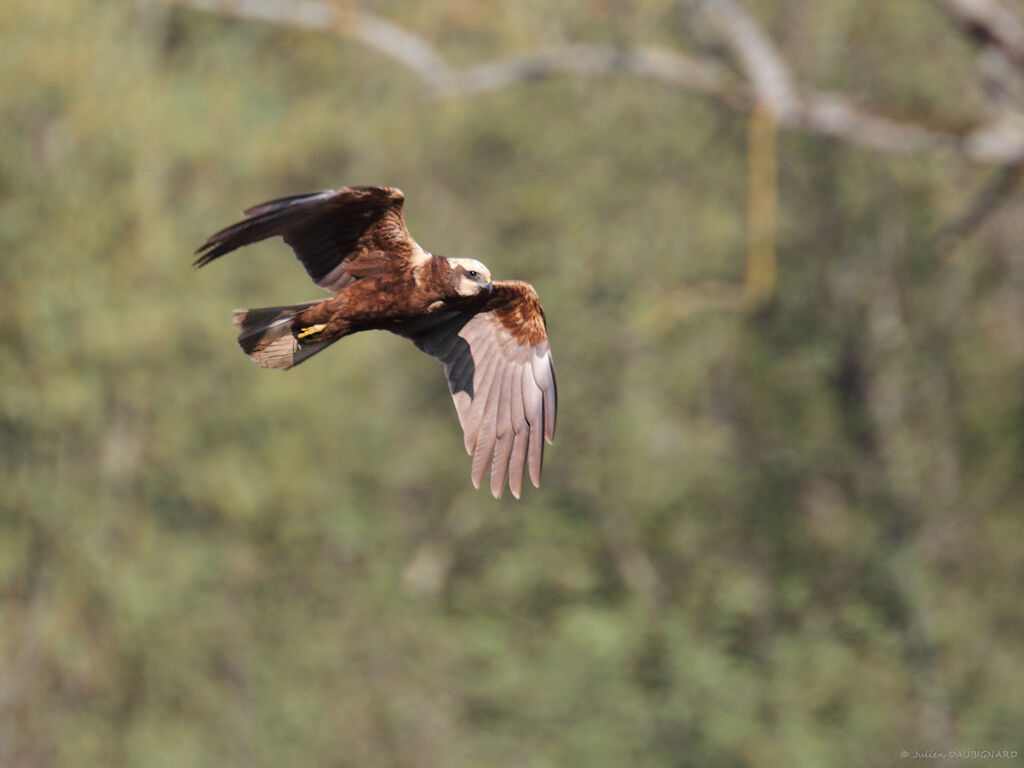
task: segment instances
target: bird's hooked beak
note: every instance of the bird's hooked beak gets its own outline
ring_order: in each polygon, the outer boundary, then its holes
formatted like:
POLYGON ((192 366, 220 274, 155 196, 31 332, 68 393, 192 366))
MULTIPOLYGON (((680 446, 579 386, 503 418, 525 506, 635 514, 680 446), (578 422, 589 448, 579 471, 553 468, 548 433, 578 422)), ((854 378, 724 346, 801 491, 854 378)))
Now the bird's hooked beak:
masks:
POLYGON ((486 286, 486 290, 489 295, 493 293, 494 287, 492 280, 488 279, 486 286))

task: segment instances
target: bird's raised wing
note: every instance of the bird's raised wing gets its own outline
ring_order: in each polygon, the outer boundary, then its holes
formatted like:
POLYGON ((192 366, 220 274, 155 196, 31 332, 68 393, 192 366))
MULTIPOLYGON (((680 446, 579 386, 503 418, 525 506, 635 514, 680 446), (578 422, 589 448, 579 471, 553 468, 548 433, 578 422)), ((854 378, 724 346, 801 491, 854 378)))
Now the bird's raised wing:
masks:
POLYGON ((292 249, 316 285, 335 292, 354 279, 401 267, 424 257, 425 253, 409 234, 402 217, 403 193, 394 187, 364 187, 347 187, 278 199, 261 204, 245 211, 247 218, 212 235, 197 251, 196 266, 202 266, 240 247, 280 235, 292 249))
POLYGON ((542 309, 533 287, 520 281, 495 282, 493 293, 479 312, 451 311, 394 331, 411 339, 418 347, 442 362, 464 434, 466 451, 473 457, 472 481, 478 488, 487 470, 491 466, 490 489, 496 498, 501 496, 506 480, 514 496, 519 499, 526 470, 535 486, 539 486, 545 442, 553 442, 557 402, 556 382, 542 309))

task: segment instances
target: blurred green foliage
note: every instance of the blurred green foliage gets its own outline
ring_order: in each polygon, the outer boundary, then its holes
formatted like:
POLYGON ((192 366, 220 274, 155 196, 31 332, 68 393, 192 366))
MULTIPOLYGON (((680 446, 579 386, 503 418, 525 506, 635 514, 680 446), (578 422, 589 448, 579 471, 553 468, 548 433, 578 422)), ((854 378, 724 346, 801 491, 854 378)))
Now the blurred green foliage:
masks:
MULTIPOLYGON (((893 158, 802 134, 779 136, 778 290, 763 308, 746 314, 702 300, 702 288, 744 279, 748 118, 704 98, 622 78, 550 80, 476 97, 431 100, 409 72, 352 42, 144 2, 17 1, 0 6, 0 383, 0 764, 7 766, 845 766, 895 763, 901 749, 1018 748, 1024 705, 1024 525, 1024 198, 1018 194, 975 236, 943 256, 931 240, 991 172, 947 157, 893 158), (497 276, 531 280, 544 300, 561 389, 559 428, 541 490, 498 502, 469 484, 469 463, 439 365, 396 337, 364 333, 286 375, 257 369, 235 346, 230 309, 315 299, 317 292, 280 242, 259 245, 194 273, 189 255, 205 236, 264 198, 346 184, 391 184, 405 189, 410 230, 429 250, 483 259, 497 276)), ((928 2, 750 0, 801 80, 946 125, 976 118, 970 53, 928 2)), ((432 40, 457 64, 573 41, 704 45, 668 0, 512 3, 391 1, 366 6, 432 40)))

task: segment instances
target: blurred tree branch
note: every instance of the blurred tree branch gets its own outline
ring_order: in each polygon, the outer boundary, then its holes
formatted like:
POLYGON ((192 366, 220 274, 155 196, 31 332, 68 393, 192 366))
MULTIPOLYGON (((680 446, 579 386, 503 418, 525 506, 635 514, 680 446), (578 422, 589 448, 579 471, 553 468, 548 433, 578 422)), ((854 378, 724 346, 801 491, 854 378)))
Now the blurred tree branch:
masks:
POLYGON ((332 33, 357 41, 400 63, 421 79, 432 93, 439 96, 474 94, 495 90, 512 84, 564 74, 597 76, 613 72, 622 72, 670 86, 715 95, 736 106, 749 100, 731 84, 728 75, 717 62, 698 59, 672 50, 652 46, 629 48, 581 44, 493 60, 461 70, 453 69, 431 44, 421 37, 377 16, 322 0, 166 0, 169 4, 185 6, 229 17, 266 22, 332 33))
POLYGON ((690 0, 689 5, 693 14, 704 14, 733 53, 749 82, 757 102, 770 112, 778 122, 796 121, 803 110, 796 86, 788 68, 770 40, 751 17, 732 0, 690 0))
MULTIPOLYGON (((418 77, 437 96, 479 94, 516 84, 560 75, 599 76, 619 72, 667 86, 714 96, 734 109, 749 110, 759 103, 774 116, 780 127, 841 139, 882 153, 955 152, 977 162, 1007 164, 1024 160, 1024 125, 996 118, 962 132, 882 115, 861 108, 843 95, 798 87, 775 44, 736 0, 689 0, 684 4, 690 13, 705 15, 736 61, 747 82, 740 81, 716 60, 657 46, 624 47, 577 44, 495 59, 462 69, 453 68, 428 40, 378 16, 322 0, 165 0, 171 3, 222 15, 327 32, 354 40, 400 63, 418 77)), ((1024 61, 1024 23, 991 0, 933 0, 960 22, 966 34, 982 35, 997 42, 1014 61, 1024 61)))

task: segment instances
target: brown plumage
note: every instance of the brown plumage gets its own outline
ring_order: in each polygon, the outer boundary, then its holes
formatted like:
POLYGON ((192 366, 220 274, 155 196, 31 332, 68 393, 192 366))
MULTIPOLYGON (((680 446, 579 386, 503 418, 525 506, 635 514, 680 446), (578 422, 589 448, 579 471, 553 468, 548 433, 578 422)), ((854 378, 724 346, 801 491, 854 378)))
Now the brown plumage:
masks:
POLYGON ((499 498, 506 483, 519 499, 525 474, 539 486, 544 445, 553 441, 557 393, 543 310, 533 287, 519 280, 492 282, 487 267, 474 259, 450 259, 424 251, 409 235, 402 216, 403 192, 388 187, 348 187, 272 200, 245 211, 247 218, 211 236, 198 250, 197 267, 245 245, 279 235, 290 246, 314 282, 334 294, 331 298, 301 304, 234 311, 241 348, 262 367, 290 369, 345 336, 364 330, 381 329, 409 338, 418 347, 442 362, 464 435, 466 449, 472 457, 472 481, 477 488, 490 466, 490 489, 499 498))

